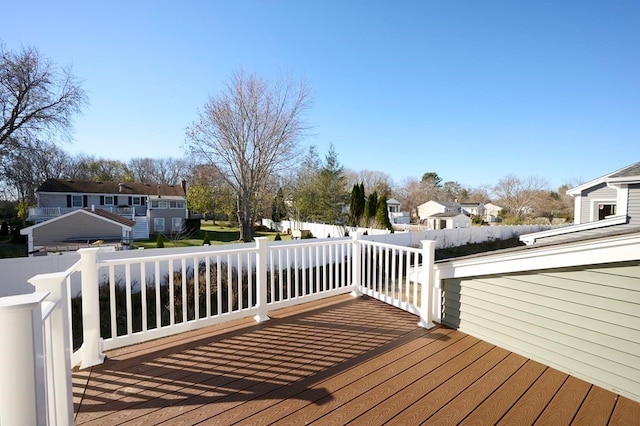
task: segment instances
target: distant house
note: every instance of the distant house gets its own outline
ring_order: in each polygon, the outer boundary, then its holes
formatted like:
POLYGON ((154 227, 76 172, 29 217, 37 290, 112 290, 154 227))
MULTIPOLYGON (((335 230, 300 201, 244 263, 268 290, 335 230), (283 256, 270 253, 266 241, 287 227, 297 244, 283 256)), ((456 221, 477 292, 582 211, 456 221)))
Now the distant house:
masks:
POLYGON ((484 217, 484 221, 488 223, 493 223, 497 222, 501 211, 504 209, 498 205, 492 203, 488 203, 484 205, 485 212, 484 217))
POLYGON ((401 203, 393 198, 387 199, 387 208, 391 224, 410 224, 410 212, 404 212, 400 211, 401 203))
POLYGON ((630 223, 640 223, 640 162, 592 180, 567 191, 568 194, 574 197, 574 224, 580 224, 602 220, 616 216, 628 216, 630 223))
POLYGON ((429 229, 445 229, 466 228, 471 226, 471 219, 466 215, 462 211, 460 203, 441 201, 435 201, 431 200, 418 206, 418 212, 420 223, 427 225, 429 229))
POLYGON ((462 213, 463 213, 472 218, 472 219, 476 217, 481 217, 484 221, 486 211, 485 207, 483 203, 460 203, 462 213))
MULTIPOLYGON (((150 183, 48 179, 36 191, 37 207, 30 209, 28 220, 39 224, 77 210, 85 209, 94 211, 103 210, 131 220, 135 223, 131 235, 131 239, 148 239, 151 234, 162 233, 173 233, 181 231, 188 214, 186 203, 186 181, 179 185, 170 185, 150 183)), ((70 234, 67 238, 74 238, 76 235, 70 234)), ((83 230, 77 230, 78 235, 82 234, 83 230)))

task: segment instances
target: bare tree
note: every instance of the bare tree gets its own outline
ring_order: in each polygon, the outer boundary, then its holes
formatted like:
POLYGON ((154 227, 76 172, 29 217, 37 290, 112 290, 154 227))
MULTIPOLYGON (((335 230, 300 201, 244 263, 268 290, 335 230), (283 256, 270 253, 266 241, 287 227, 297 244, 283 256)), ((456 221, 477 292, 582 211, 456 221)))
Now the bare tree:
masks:
POLYGON ((191 125, 187 132, 189 150, 194 154, 201 156, 218 169, 237 194, 237 213, 240 226, 240 238, 244 241, 252 241, 257 199, 263 194, 272 176, 288 168, 299 153, 297 143, 307 129, 301 117, 310 104, 310 92, 305 84, 296 85, 290 80, 273 84, 254 75, 246 75, 241 71, 233 75, 220 95, 209 99, 200 115, 199 120, 191 125))
POLYGON ((522 179, 512 175, 508 175, 503 178, 495 185, 494 190, 498 203, 504 207, 514 216, 521 217, 533 210, 539 205, 539 200, 547 197, 549 185, 547 181, 540 177, 533 176, 522 179))
POLYGON ((386 194, 390 196, 394 184, 392 178, 385 172, 370 170, 362 170, 357 172, 352 170, 347 169, 344 173, 345 175, 345 190, 349 191, 354 185, 362 183, 364 184, 366 193, 376 192, 379 194, 386 194))
POLYGON ((35 191, 41 183, 50 178, 61 178, 65 176, 70 164, 69 156, 61 149, 50 143, 34 139, 23 139, 19 147, 15 147, 6 154, 0 166, 0 177, 4 182, 7 191, 5 195, 31 205, 35 204, 35 191))
POLYGON ((183 159, 167 158, 154 159, 152 158, 133 158, 127 163, 127 167, 133 175, 133 180, 139 182, 149 182, 173 185, 180 183, 181 179, 186 179, 189 169, 187 161, 183 159))
POLYGON ((69 68, 56 68, 49 59, 40 54, 35 48, 24 48, 18 52, 7 51, 0 43, 0 157, 6 155, 9 149, 14 148, 16 143, 28 135, 35 135, 45 131, 64 134, 70 129, 73 116, 80 111, 86 100, 86 96, 79 83, 71 73, 69 68))
POLYGON ((395 190, 395 196, 401 204, 404 210, 408 210, 413 218, 418 216, 417 207, 425 202, 429 201, 429 193, 425 191, 423 183, 414 178, 408 178, 395 190))

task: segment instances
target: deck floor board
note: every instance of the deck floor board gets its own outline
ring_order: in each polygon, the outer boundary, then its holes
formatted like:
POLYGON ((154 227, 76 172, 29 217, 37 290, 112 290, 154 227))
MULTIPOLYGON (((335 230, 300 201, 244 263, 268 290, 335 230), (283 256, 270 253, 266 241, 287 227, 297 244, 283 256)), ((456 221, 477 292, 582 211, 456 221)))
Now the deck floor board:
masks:
POLYGON ((638 424, 640 404, 589 384, 458 331, 438 325, 428 331, 419 327, 415 316, 367 297, 354 298, 344 295, 270 313, 271 320, 261 324, 240 320, 108 352, 105 364, 74 372, 73 384, 76 425, 211 424, 373 424, 397 423, 410 424, 479 424, 512 423, 568 424, 586 419, 592 424, 638 424))

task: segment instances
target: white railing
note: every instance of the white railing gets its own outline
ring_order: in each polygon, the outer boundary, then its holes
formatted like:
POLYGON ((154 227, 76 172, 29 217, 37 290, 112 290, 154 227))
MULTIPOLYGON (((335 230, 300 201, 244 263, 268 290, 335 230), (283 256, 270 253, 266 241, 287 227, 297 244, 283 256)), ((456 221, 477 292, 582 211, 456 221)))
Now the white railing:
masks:
POLYGON ((67 425, 73 424, 73 402, 71 378, 71 368, 69 310, 69 301, 66 282, 62 285, 52 285, 53 279, 38 282, 38 287, 51 287, 50 291, 0 298, 0 387, 0 424, 67 425))
POLYGON ((28 357, 18 360, 25 352, 33 359, 31 375, 46 376, 46 385, 37 380, 30 390, 35 399, 22 403, 23 410, 33 410, 34 425, 45 415, 33 408, 45 398, 47 410, 61 420, 52 423, 71 423, 73 406, 69 370, 76 365, 84 368, 104 362, 103 350, 113 349, 235 319, 253 316, 258 323, 268 320, 269 311, 339 294, 367 295, 420 316, 419 325, 428 328, 432 326, 434 242, 423 242, 423 249, 403 247, 363 240, 356 234, 352 237, 268 244, 267 238, 256 238, 256 244, 233 249, 205 248, 199 252, 105 260, 98 259, 99 248, 79 249, 81 260, 64 272, 38 275, 29 280, 38 293, 22 296, 26 300, 0 299, 3 332, 0 337, 2 348, 14 348, 14 358, 0 358, 1 384, 0 424, 15 424, 12 420, 20 418, 13 408, 19 406, 4 397, 28 375, 25 371, 15 376, 13 366, 18 362, 29 364, 28 357), (25 305, 23 317, 41 309, 48 314, 49 326, 35 326, 31 334, 11 331, 14 323, 32 324, 20 317, 20 321, 9 319, 7 305, 25 305), (75 273, 81 273, 82 319, 71 316, 70 282, 75 273), (37 361, 42 350, 34 343, 19 345, 27 334, 34 342, 45 341, 46 353, 57 354, 41 368, 37 361), (82 341, 80 348, 73 354, 74 340, 72 326, 82 332, 74 341, 82 341))
MULTIPOLYGON (((54 218, 71 212, 77 210, 85 208, 83 207, 33 207, 29 209, 29 217, 54 218)), ((118 207, 114 206, 95 206, 98 208, 127 217, 133 218, 136 214, 136 208, 133 206, 118 207)))
POLYGON ((433 269, 435 254, 435 241, 423 241, 421 249, 398 246, 371 241, 361 240, 357 257, 360 263, 358 280, 360 284, 359 288, 362 293, 409 312, 420 316, 420 325, 426 328, 433 327, 432 317, 433 307, 431 301, 437 300, 433 297, 433 269))

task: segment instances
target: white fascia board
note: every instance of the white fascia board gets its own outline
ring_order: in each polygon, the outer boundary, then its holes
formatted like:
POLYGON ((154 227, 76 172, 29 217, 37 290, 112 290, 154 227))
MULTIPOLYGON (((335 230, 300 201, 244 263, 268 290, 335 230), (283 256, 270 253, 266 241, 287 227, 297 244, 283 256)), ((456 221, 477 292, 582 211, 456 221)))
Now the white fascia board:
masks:
POLYGON ((613 216, 602 220, 571 225, 560 228, 542 231, 528 234, 524 234, 519 237, 520 241, 528 245, 532 245, 537 239, 547 237, 566 234, 604 227, 628 223, 626 213, 625 215, 613 216))
POLYGON ((578 242, 499 254, 450 261, 434 265, 441 279, 452 278, 459 278, 475 276, 490 275, 575 266, 638 260, 640 253, 640 233, 630 235, 618 236, 605 239, 578 242))

